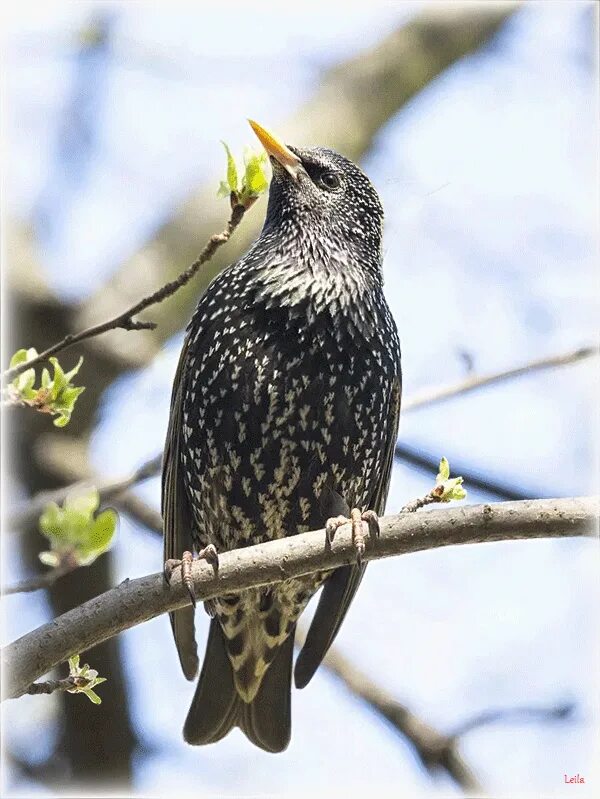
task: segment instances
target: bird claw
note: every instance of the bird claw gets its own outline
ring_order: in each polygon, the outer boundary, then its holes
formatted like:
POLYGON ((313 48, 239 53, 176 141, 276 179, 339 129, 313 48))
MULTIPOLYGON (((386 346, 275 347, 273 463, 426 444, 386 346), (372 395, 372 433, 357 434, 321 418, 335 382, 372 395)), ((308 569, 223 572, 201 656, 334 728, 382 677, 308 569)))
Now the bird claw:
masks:
POLYGON ((368 533, 370 537, 375 538, 379 536, 380 532, 379 522, 377 514, 371 510, 363 512, 357 508, 351 509, 350 518, 343 516, 333 517, 327 520, 325 528, 326 532, 326 539, 329 546, 331 545, 336 531, 340 527, 347 524, 351 524, 352 534, 352 539, 356 552, 357 565, 361 565, 365 549, 365 540, 364 523, 368 528, 368 533))
POLYGON ((351 521, 346 517, 340 514, 340 516, 329 518, 326 523, 325 527, 327 544, 331 547, 334 537, 335 533, 339 527, 349 523, 351 521))
MULTIPOLYGON (((197 603, 192 574, 192 566, 194 558, 192 552, 184 551, 181 559, 168 559, 164 564, 163 570, 164 576, 168 584, 170 584, 173 572, 176 568, 181 567, 181 576, 182 582, 186 588, 191 600, 192 605, 195 609, 197 603)), ((213 566, 215 573, 218 571, 219 561, 217 550, 214 545, 210 544, 198 553, 197 559, 206 561, 213 566)))

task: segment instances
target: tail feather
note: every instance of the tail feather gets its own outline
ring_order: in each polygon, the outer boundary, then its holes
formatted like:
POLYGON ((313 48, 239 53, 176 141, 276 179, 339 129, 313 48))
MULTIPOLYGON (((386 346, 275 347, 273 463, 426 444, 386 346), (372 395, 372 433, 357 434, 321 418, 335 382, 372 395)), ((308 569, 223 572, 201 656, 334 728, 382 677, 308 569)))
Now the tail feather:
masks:
POLYGON ((291 683, 294 630, 289 635, 266 672, 257 695, 251 703, 244 702, 235 689, 232 667, 226 651, 224 637, 217 619, 212 619, 205 657, 198 685, 184 727, 184 738, 189 744, 200 745, 213 743, 221 739, 235 726, 239 727, 253 744, 268 752, 281 752, 289 745, 291 733, 291 683))

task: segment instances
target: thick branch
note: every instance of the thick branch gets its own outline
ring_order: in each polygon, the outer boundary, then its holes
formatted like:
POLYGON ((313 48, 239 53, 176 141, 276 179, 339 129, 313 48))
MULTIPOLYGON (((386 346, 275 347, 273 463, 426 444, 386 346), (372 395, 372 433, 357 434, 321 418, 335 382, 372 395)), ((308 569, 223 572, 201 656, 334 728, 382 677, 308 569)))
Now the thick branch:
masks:
MULTIPOLYGON (((517 539, 587 535, 595 530, 597 499, 583 497, 480 505, 387 517, 381 520, 381 536, 376 540, 367 540, 365 559, 371 560, 443 546, 517 539)), ((3 693, 5 697, 19 697, 32 682, 72 655, 86 650, 124 630, 162 614, 189 605, 189 598, 177 570, 170 588, 165 583, 162 574, 155 574, 123 583, 26 635, 4 648, 2 656, 4 668, 3 693)), ((196 596, 201 600, 255 586, 266 585, 321 570, 334 568, 354 562, 356 555, 350 532, 345 528, 340 528, 331 546, 325 547, 325 531, 315 531, 221 554, 218 576, 205 561, 195 561, 192 570, 196 596)))
POLYGON ((75 334, 69 334, 60 341, 51 346, 29 361, 9 369, 2 374, 3 383, 9 382, 25 371, 48 360, 53 355, 85 340, 91 339, 111 330, 121 329, 129 331, 156 328, 156 323, 136 320, 136 316, 147 308, 162 302, 188 283, 196 274, 201 266, 210 260, 220 246, 226 243, 240 223, 247 209, 243 204, 233 204, 231 216, 224 231, 211 236, 200 254, 189 267, 179 274, 177 278, 167 283, 157 290, 139 300, 127 309, 106 321, 89 327, 75 334))

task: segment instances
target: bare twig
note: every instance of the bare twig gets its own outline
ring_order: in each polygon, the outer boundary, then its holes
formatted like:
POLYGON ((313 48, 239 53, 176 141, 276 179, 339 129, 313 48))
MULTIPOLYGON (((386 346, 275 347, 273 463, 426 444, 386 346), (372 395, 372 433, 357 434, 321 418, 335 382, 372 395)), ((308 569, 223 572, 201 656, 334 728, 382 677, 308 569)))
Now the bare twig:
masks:
MULTIPOLYGON (((506 540, 588 535, 595 530, 598 501, 593 497, 584 497, 456 507, 420 514, 408 513, 382 518, 380 525, 380 536, 374 540, 367 536, 364 560, 371 560, 444 546, 506 540)), ((176 569, 170 586, 166 585, 162 572, 127 581, 46 624, 5 647, 2 654, 4 668, 3 697, 18 697, 33 682, 72 655, 90 648, 124 630, 162 614, 189 605, 190 599, 176 569)), ((227 593, 235 593, 250 587, 271 584, 313 572, 335 568, 355 562, 356 554, 350 530, 345 526, 340 528, 330 546, 326 546, 324 530, 319 530, 224 553, 220 557, 218 575, 206 561, 197 560, 191 565, 196 597, 200 601, 227 593)))
POLYGON ((573 716, 575 709, 574 703, 563 703, 548 707, 539 707, 527 706, 489 710, 484 711, 473 716, 460 723, 448 734, 448 738, 455 740, 462 737, 475 730, 487 725, 501 723, 511 723, 536 722, 541 723, 566 720, 573 716))
POLYGON ((74 676, 70 676, 66 678, 58 680, 51 680, 40 682, 35 682, 28 686, 24 693, 33 695, 44 694, 50 694, 59 691, 68 691, 77 688, 84 688, 89 684, 90 680, 86 678, 74 676))
POLYGON ((493 384, 506 381, 520 376, 547 369, 570 365, 584 359, 599 355, 600 347, 590 345, 573 350, 564 353, 530 361, 513 368, 490 373, 486 375, 470 375, 465 379, 447 385, 429 388, 410 397, 401 404, 403 413, 412 410, 437 403, 481 388, 493 384))
POLYGON ((51 356, 80 342, 100 335, 111 330, 119 329, 128 330, 154 329, 157 325, 153 322, 137 320, 133 318, 149 307, 162 302, 191 280, 202 265, 209 261, 220 246, 227 242, 240 223, 246 210, 243 204, 234 204, 230 218, 225 229, 220 233, 211 236, 198 258, 174 280, 167 283, 158 290, 138 301, 125 311, 102 323, 93 325, 78 333, 68 335, 29 361, 21 364, 5 371, 2 376, 3 383, 9 382, 25 371, 47 360, 51 356))
POLYGON ((401 512, 405 513, 410 512, 415 512, 428 505, 442 502, 441 493, 434 488, 425 495, 406 504, 402 507, 401 512))
POLYGON ((163 531, 163 525, 161 513, 153 508, 146 502, 131 491, 125 491, 118 494, 114 497, 113 503, 116 509, 124 513, 129 517, 140 524, 147 529, 162 535, 163 531))

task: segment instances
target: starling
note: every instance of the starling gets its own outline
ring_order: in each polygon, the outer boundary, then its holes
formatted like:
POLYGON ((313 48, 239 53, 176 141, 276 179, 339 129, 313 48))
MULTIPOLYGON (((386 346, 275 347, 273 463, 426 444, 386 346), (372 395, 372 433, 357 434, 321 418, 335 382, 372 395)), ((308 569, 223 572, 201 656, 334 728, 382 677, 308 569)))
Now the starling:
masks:
MULTIPOLYGON (((162 495, 165 563, 190 562, 192 553, 215 560, 217 553, 325 527, 330 532, 350 518, 360 556, 362 520, 376 527, 376 514, 384 513, 399 421, 401 385, 400 348, 396 327, 383 294, 381 239, 383 212, 377 193, 365 174, 352 162, 331 149, 287 147, 255 122, 250 122, 271 160, 273 170, 265 226, 247 254, 220 274, 202 296, 188 327, 175 379, 164 458, 162 495)), ((335 638, 366 568, 358 556, 356 564, 219 597, 206 604, 212 618, 201 675, 184 728, 184 740, 195 745, 218 741, 237 725, 256 746, 270 752, 283 751, 290 741, 292 657, 296 622, 313 594, 324 587, 294 674, 297 688, 307 685, 335 638)), ((184 675, 193 680, 198 669, 192 605, 170 614, 173 631, 184 675)))

